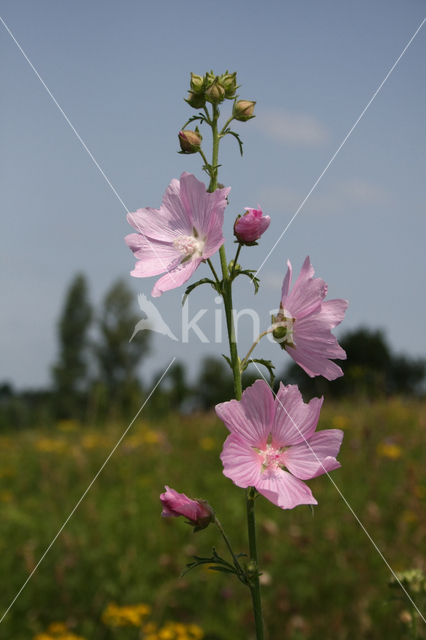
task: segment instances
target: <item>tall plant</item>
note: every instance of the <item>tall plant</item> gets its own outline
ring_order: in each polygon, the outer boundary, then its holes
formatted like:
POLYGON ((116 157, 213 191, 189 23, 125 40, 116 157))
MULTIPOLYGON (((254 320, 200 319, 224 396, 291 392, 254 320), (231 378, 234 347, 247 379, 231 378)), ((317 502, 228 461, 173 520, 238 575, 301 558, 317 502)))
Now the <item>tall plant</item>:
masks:
POLYGON ((254 246, 269 226, 271 220, 259 208, 247 208, 235 219, 234 232, 237 247, 233 259, 228 262, 222 229, 230 189, 218 183, 220 142, 227 136, 235 137, 242 156, 243 144, 239 135, 232 127, 235 122, 247 122, 254 117, 255 101, 239 99, 236 73, 227 72, 218 76, 211 71, 201 76, 192 73, 187 103, 198 112, 187 120, 179 134, 181 154, 199 154, 202 160, 202 168, 209 178, 208 188, 192 174, 185 173, 170 182, 159 209, 144 208, 128 215, 128 220, 137 232, 127 236, 126 240, 137 261, 132 276, 145 277, 163 274, 154 286, 152 293, 154 297, 186 283, 202 262, 207 263, 212 275, 187 286, 185 296, 201 285, 208 284, 223 298, 227 327, 229 354, 226 358, 233 373, 235 399, 216 405, 216 412, 230 432, 224 444, 221 456, 224 474, 245 491, 246 514, 249 548, 247 556, 236 553, 215 511, 205 500, 195 500, 168 487, 161 497, 164 517, 184 516, 196 532, 214 523, 222 536, 229 552, 229 559, 222 558, 214 549, 211 556, 194 558, 188 569, 207 563, 212 569, 235 575, 249 590, 252 600, 257 640, 264 639, 255 520, 255 501, 260 494, 282 509, 291 509, 302 504, 318 504, 304 480, 329 472, 341 466, 336 459, 344 433, 336 429, 316 431, 322 400, 317 397, 305 404, 298 387, 281 385, 276 396, 265 379, 259 380, 242 392, 242 374, 250 364, 267 368, 272 386, 274 364, 266 359, 251 357, 261 338, 269 334, 311 377, 321 375, 331 380, 343 374, 333 359, 344 359, 346 355, 331 331, 344 317, 348 302, 342 299, 325 301, 328 286, 321 278, 314 278, 314 270, 308 256, 292 288, 292 268, 290 262, 283 283, 279 307, 269 326, 260 334, 244 357, 240 357, 235 333, 232 293, 236 280, 242 275, 251 279, 256 293, 259 287, 256 271, 240 265, 242 249, 254 246), (212 147, 209 154, 205 149, 200 127, 211 129, 212 147), (231 112, 222 124, 220 110, 227 101, 233 102, 231 112), (215 255, 219 256, 219 266, 212 263, 215 255), (192 123, 197 123, 196 129, 186 129, 192 123))

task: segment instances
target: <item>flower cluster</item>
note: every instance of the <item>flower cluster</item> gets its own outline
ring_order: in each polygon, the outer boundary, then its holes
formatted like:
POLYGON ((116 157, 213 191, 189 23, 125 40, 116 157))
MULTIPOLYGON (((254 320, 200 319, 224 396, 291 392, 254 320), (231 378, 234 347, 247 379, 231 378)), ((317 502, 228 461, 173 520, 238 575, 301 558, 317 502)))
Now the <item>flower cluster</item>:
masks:
POLYGON ((45 632, 40 633, 33 637, 33 640, 85 640, 82 636, 78 636, 71 632, 65 624, 61 622, 54 622, 50 624, 45 632))
MULTIPOLYGON (((314 399, 306 406, 297 388, 281 386, 275 399, 266 382, 258 381, 243 393, 243 398, 218 405, 215 410, 230 431, 221 456, 225 474, 241 487, 252 486, 277 505, 286 509, 302 504, 316 504, 314 497, 303 481, 339 467, 336 458, 342 439, 342 432, 336 429, 315 433, 322 400, 314 399)), ((183 284, 203 261, 215 253, 223 243, 222 226, 229 188, 221 188, 211 193, 207 192, 204 184, 188 173, 183 173, 180 180, 172 180, 159 210, 145 208, 128 215, 129 221, 139 232, 125 238, 138 260, 132 276, 143 277, 167 271, 154 287, 153 296, 183 284)), ((320 278, 314 278, 314 270, 308 256, 291 290, 292 268, 290 262, 283 284, 279 311, 272 319, 271 330, 275 339, 310 376, 322 375, 331 381, 342 374, 342 370, 331 358, 345 359, 346 355, 331 331, 343 318, 348 302, 341 299, 325 301, 328 285, 320 278)), ((212 513, 206 502, 196 501, 167 487, 161 497, 164 517, 183 515, 198 531, 212 521, 212 513)), ((240 244, 253 244, 269 226, 271 220, 259 209, 246 208, 246 214, 237 217, 233 228, 240 244)))
POLYGON ((142 633, 141 637, 144 640, 202 640, 204 633, 198 625, 194 624, 187 624, 169 621, 162 626, 158 626, 152 622, 148 622, 142 629, 142 633))
POLYGON ((102 616, 102 620, 105 625, 112 627, 140 627, 151 612, 151 607, 144 603, 120 606, 114 603, 109 603, 103 612, 102 616))

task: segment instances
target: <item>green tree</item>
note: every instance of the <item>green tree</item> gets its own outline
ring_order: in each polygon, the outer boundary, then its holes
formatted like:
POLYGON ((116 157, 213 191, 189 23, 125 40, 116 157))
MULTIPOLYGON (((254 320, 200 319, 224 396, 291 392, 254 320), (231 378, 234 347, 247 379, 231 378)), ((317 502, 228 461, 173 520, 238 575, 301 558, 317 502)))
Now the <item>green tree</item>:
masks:
POLYGON ((52 369, 54 393, 54 401, 57 417, 65 418, 74 417, 80 417, 84 408, 88 379, 88 353, 89 341, 88 334, 92 318, 92 310, 88 296, 88 287, 84 274, 77 274, 71 283, 66 294, 58 325, 59 353, 58 360, 52 369))
POLYGON ((106 293, 98 319, 99 338, 95 346, 95 351, 98 367, 100 390, 98 384, 98 394, 104 398, 103 402, 109 406, 109 413, 113 412, 128 416, 134 412, 140 404, 141 396, 141 387, 137 370, 142 359, 149 352, 149 332, 140 330, 131 340, 136 323, 140 320, 140 316, 135 308, 135 296, 123 280, 117 280, 106 293))

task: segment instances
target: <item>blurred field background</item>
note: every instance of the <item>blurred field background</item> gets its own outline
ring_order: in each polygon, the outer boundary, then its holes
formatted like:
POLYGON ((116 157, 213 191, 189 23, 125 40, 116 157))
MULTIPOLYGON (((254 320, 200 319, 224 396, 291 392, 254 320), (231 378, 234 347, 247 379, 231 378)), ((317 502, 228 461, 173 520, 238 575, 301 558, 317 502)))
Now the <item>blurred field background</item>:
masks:
MULTIPOLYGON (((187 416, 171 415, 157 419, 138 419, 2 624, 1 637, 18 639, 79 638, 98 640, 110 638, 199 638, 208 638, 244 640, 253 637, 249 595, 244 586, 226 576, 198 569, 181 578, 181 571, 194 554, 208 554, 214 544, 226 557, 226 551, 213 526, 196 534, 181 520, 161 520, 159 497, 165 483, 193 497, 207 498, 216 510, 238 551, 247 550, 244 528, 244 493, 222 475, 218 457, 225 435, 225 428, 210 411, 187 416), (111 603, 131 608, 122 617, 130 626, 113 627, 104 612, 111 603), (151 613, 138 617, 136 605, 148 604, 151 613), (154 633, 148 622, 157 623, 162 631, 154 633), (167 620, 181 625, 176 626, 163 627, 167 620)), ((403 594, 389 588, 390 573, 326 476, 309 483, 320 504, 313 511, 305 506, 284 513, 260 497, 257 503, 260 558, 268 638, 310 639, 319 638, 409 638, 407 621, 410 608, 403 594)), ((319 428, 338 427, 346 432, 341 454, 342 467, 331 476, 395 570, 425 568, 426 504, 425 450, 426 404, 423 400, 390 399, 325 401, 319 428)), ((128 424, 116 422, 97 427, 83 425, 74 420, 62 420, 51 426, 18 431, 4 430, 0 438, 1 577, 2 608, 6 608, 128 424)), ((424 605, 424 595, 412 594, 419 607, 424 605)), ((419 637, 426 637, 419 626, 419 637)))
MULTIPOLYGON (((16 391, 8 381, 0 385, 0 564, 2 613, 6 610, 144 402, 145 407, 2 622, 0 636, 17 640, 210 640, 246 640, 254 637, 249 593, 235 578, 198 568, 182 577, 182 572, 194 555, 210 555, 213 545, 226 557, 226 550, 213 525, 195 535, 182 519, 162 519, 159 497, 166 484, 191 497, 208 499, 222 522, 237 552, 246 553, 245 494, 223 476, 219 455, 227 430, 214 414, 213 405, 233 396, 231 373, 224 359, 208 357, 200 362, 197 380, 189 380, 185 366, 176 360, 150 398, 161 371, 146 385, 140 379, 139 370, 150 348, 152 333, 144 330, 128 341, 140 316, 134 296, 124 281, 115 282, 106 293, 100 309, 92 307, 84 274, 78 274, 68 286, 57 328, 57 358, 51 368, 51 385, 44 389, 16 391)), ((276 377, 298 384, 306 397, 325 394, 319 428, 340 428, 346 432, 340 457, 342 467, 331 476, 395 571, 425 570, 426 502, 425 448, 426 404, 424 393, 425 361, 394 353, 381 330, 362 327, 339 338, 348 355, 342 379, 329 383, 321 378, 310 379, 293 364, 276 377)), ((425 626, 415 616, 402 590, 389 588, 390 572, 329 479, 323 476, 309 483, 320 505, 283 512, 259 496, 257 503, 260 562, 268 639, 311 640, 318 638, 423 638, 425 626)), ((425 606, 426 581, 406 583, 419 609, 425 606)), ((243 384, 250 384, 260 372, 249 372, 243 384)))

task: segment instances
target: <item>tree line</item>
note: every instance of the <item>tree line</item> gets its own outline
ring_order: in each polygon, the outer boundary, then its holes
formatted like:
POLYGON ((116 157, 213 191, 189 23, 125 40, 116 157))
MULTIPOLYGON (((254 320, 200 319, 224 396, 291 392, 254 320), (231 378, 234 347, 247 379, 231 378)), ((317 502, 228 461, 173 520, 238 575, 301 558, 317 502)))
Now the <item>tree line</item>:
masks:
MULTIPOLYGON (((16 392, 8 381, 0 382, 0 427, 22 427, 73 419, 93 424, 115 419, 127 419, 134 416, 146 395, 139 373, 141 364, 150 351, 150 331, 140 331, 130 340, 141 313, 136 307, 134 294, 124 280, 118 280, 107 291, 97 311, 90 302, 88 285, 84 274, 77 274, 71 283, 66 294, 57 327, 58 351, 56 360, 51 369, 51 383, 48 388, 29 391, 16 392)), ((297 384, 306 398, 325 394, 329 397, 362 396, 371 399, 395 394, 416 396, 425 394, 426 360, 393 353, 382 331, 362 327, 345 334, 338 339, 347 354, 347 360, 339 363, 344 371, 344 377, 330 382, 320 377, 310 378, 293 362, 276 375, 275 389, 281 381, 297 384)), ((146 413, 152 417, 172 411, 190 412, 196 410, 209 410, 216 404, 233 397, 233 384, 231 372, 225 360, 217 357, 207 357, 201 360, 196 383, 191 383, 184 364, 176 361, 146 407, 146 413)), ((258 369, 251 369, 244 374, 243 386, 247 386, 260 376, 258 369)), ((159 378, 159 373, 148 382, 148 392, 159 378)))

